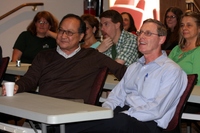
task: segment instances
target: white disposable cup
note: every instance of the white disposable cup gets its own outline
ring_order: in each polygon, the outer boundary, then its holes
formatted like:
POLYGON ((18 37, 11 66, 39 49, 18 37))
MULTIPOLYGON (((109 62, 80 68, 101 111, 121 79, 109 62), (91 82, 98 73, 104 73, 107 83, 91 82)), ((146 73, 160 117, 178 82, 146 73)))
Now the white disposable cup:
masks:
POLYGON ((13 96, 14 94, 14 88, 15 82, 6 82, 4 83, 6 91, 6 96, 13 96))

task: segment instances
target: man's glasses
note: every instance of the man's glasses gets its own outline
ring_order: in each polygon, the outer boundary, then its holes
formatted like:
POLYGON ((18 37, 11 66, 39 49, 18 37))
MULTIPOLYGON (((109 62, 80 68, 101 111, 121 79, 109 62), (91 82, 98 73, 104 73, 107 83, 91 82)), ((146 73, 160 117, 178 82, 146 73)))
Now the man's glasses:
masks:
POLYGON ((37 23, 46 25, 50 23, 43 21, 38 20, 40 21, 37 21, 37 23))
POLYGON ((155 35, 161 36, 159 34, 153 33, 149 31, 137 31, 136 33, 139 37, 143 32, 145 34, 143 35, 150 37, 148 36, 155 35))
POLYGON ((58 30, 58 34, 62 34, 63 36, 64 32, 67 36, 73 36, 75 34, 80 32, 73 32, 69 30, 64 30, 60 28, 58 30))
POLYGON ((166 16, 166 19, 172 19, 176 18, 176 16, 166 16))

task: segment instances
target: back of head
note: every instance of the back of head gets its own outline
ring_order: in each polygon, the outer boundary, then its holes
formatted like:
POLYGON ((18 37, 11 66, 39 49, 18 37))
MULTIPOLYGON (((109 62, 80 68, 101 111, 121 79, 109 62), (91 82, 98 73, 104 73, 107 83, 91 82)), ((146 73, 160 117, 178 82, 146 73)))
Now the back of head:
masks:
POLYGON ((147 19, 143 21, 143 24, 148 23, 148 22, 153 23, 157 25, 157 32, 159 36, 167 36, 167 30, 164 24, 161 22, 155 19, 150 19, 152 18, 148 19, 147 19))
POLYGON ((114 10, 106 10, 108 11, 104 11, 104 12, 100 14, 100 19, 104 17, 105 18, 110 18, 113 23, 118 23, 119 21, 120 25, 120 29, 122 32, 123 28, 123 19, 120 13, 114 10))
POLYGON ((96 30, 94 35, 97 36, 99 32, 99 22, 97 18, 93 15, 89 14, 84 14, 80 17, 84 20, 82 21, 87 21, 92 28, 96 27, 96 30))
POLYGON ((80 33, 84 33, 85 35, 86 29, 86 25, 84 21, 82 20, 80 16, 73 14, 68 14, 66 15, 62 18, 62 19, 59 24, 59 28, 60 27, 62 23, 65 19, 72 18, 77 19, 80 23, 80 27, 78 29, 79 34, 80 33))
POLYGON ((42 18, 46 19, 50 26, 51 26, 50 31, 56 32, 58 28, 58 21, 50 12, 46 11, 40 11, 42 12, 38 12, 35 16, 32 21, 27 28, 27 31, 29 31, 33 34, 35 35, 37 34, 36 32, 36 28, 35 23, 41 19, 42 18))

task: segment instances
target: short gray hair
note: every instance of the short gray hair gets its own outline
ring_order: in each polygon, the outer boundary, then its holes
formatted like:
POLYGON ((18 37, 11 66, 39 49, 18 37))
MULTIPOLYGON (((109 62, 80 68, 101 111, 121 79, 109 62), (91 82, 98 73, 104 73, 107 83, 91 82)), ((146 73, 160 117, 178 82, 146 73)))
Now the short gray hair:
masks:
POLYGON ((162 22, 158 21, 159 20, 149 18, 149 19, 144 20, 143 23, 144 24, 148 22, 155 23, 157 26, 157 32, 159 36, 167 36, 167 30, 165 26, 162 22))

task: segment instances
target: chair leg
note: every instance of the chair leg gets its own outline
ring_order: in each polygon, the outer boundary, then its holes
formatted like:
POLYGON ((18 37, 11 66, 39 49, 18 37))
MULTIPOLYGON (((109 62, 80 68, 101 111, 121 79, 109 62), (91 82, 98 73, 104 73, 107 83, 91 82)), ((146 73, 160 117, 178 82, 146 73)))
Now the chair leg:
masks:
POLYGON ((192 125, 193 123, 196 128, 195 128, 199 133, 200 131, 200 125, 196 122, 198 121, 188 121, 187 124, 187 133, 192 133, 192 125))
POLYGON ((187 133, 191 133, 191 126, 187 125, 187 133))
POLYGON ((200 125, 196 122, 198 121, 195 121, 193 122, 196 127, 198 131, 199 133, 200 131, 200 125))
POLYGON ((33 122, 29 120, 28 121, 30 125, 34 131, 35 133, 39 133, 38 132, 33 122))

